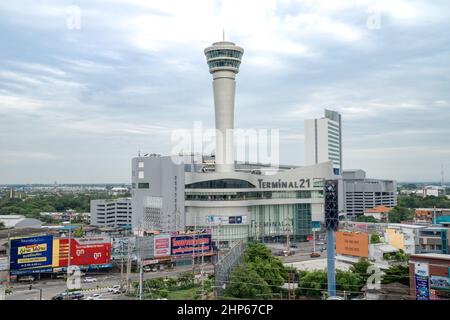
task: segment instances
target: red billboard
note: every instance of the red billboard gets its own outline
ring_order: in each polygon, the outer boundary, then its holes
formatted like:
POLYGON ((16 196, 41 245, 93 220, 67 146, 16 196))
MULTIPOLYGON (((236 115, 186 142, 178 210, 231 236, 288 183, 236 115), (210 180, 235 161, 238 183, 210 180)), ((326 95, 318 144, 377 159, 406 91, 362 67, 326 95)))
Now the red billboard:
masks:
MULTIPOLYGON (((71 239, 70 246, 71 265, 83 266, 88 265, 101 265, 110 264, 110 258, 111 246, 110 242, 101 238, 82 238, 78 239, 71 239)), ((67 238, 63 239, 59 239, 59 244, 58 257, 57 262, 53 267, 66 267, 68 259, 69 243, 67 238)))

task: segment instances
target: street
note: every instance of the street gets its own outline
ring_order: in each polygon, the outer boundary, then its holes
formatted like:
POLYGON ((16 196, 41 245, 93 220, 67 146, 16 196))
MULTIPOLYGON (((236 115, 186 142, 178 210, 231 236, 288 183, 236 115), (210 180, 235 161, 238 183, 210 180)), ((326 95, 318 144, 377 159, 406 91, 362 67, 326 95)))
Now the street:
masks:
MULTIPOLYGON (((63 292, 67 289, 66 281, 62 279, 43 279, 32 284, 32 289, 29 291, 29 284, 15 283, 10 285, 13 291, 12 294, 6 296, 6 300, 40 300, 41 288, 42 290, 42 300, 50 300, 56 295, 63 292)), ((82 282, 81 287, 85 296, 84 299, 95 293, 100 293, 103 295, 102 300, 111 299, 129 299, 125 295, 108 293, 107 287, 120 284, 121 277, 121 273, 98 274, 90 273, 86 276, 93 277, 98 281, 89 283, 82 282)), ((192 271, 192 266, 184 266, 182 267, 175 267, 175 269, 144 273, 144 280, 153 278, 168 277, 174 276, 187 271, 192 271)), ((139 281, 139 273, 131 273, 130 278, 131 281, 139 281)), ((205 272, 211 272, 214 270, 212 265, 209 264, 204 267, 205 272)), ((125 282, 125 273, 123 278, 125 282)))

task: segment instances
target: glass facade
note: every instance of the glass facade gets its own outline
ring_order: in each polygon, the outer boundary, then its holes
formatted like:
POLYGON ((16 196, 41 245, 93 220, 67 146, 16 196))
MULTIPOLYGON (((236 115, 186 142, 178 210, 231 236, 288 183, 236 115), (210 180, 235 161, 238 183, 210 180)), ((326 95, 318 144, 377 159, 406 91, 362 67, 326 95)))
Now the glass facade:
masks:
POLYGON ((216 50, 212 50, 206 53, 206 56, 208 60, 213 58, 224 57, 230 57, 240 59, 242 58, 243 53, 237 50, 223 49, 218 49, 216 50))
POLYGON ((273 199, 318 199, 323 198, 323 190, 309 190, 305 191, 259 191, 237 192, 191 192, 193 191, 186 192, 185 199, 187 201, 235 201, 250 200, 273 199))
POLYGON ((220 60, 216 60, 208 61, 208 64, 209 68, 228 67, 230 67, 238 69, 240 65, 240 61, 236 60, 222 59, 218 59, 220 60))
POLYGON ((311 234, 311 204, 283 204, 281 205, 261 205, 251 207, 251 218, 249 222, 249 237, 253 239, 266 240, 276 239, 280 237, 284 239, 288 233, 294 240, 305 241, 307 236, 311 234))
POLYGON ((184 189, 224 189, 229 188, 233 189, 244 188, 255 188, 255 185, 254 185, 249 182, 245 180, 233 179, 222 179, 218 180, 211 180, 193 183, 191 184, 187 184, 184 189))

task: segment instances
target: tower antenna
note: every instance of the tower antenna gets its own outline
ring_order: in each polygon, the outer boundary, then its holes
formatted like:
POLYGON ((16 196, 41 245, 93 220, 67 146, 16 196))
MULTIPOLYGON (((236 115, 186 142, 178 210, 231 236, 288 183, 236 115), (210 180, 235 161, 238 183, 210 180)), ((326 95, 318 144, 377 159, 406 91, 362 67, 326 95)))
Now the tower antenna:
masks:
POLYGON ((223 41, 225 41, 225 30, 223 27, 223 41))

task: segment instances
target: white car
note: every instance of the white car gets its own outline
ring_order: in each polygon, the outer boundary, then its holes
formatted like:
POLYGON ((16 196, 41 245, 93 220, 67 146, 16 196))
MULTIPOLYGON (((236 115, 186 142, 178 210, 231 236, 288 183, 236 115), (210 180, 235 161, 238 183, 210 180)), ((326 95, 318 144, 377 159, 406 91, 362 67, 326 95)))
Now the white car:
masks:
POLYGON ((102 297, 102 295, 98 293, 92 295, 88 297, 87 296, 87 300, 100 300, 102 297))
POLYGON ((97 282, 97 279, 92 277, 86 277, 85 279, 84 277, 84 282, 87 283, 97 282))
POLYGON ((108 288, 108 292, 113 292, 113 294, 115 290, 119 290, 120 291, 121 286, 119 285, 115 285, 112 287, 108 288))

